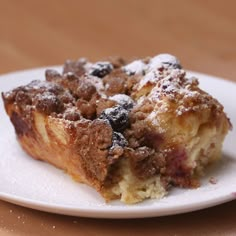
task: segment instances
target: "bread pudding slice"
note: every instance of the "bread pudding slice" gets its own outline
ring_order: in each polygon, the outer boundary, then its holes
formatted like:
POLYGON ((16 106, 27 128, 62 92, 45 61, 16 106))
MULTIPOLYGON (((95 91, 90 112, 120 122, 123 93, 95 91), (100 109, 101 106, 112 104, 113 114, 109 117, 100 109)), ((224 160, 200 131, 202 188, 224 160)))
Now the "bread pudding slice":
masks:
POLYGON ((127 204, 136 203, 148 198, 160 198, 166 195, 171 186, 177 186, 187 188, 194 188, 200 185, 200 177, 206 170, 206 166, 220 158, 223 141, 231 125, 220 103, 210 95, 199 88, 197 79, 187 77, 177 58, 168 54, 160 54, 155 57, 142 59, 129 62, 119 58, 93 63, 83 59, 75 61, 66 61, 62 73, 52 70, 46 70, 46 80, 42 81, 34 80, 27 85, 16 88, 11 91, 2 93, 6 111, 14 127, 19 142, 24 150, 33 158, 48 162, 70 174, 75 180, 95 188, 106 200, 119 199, 127 204))

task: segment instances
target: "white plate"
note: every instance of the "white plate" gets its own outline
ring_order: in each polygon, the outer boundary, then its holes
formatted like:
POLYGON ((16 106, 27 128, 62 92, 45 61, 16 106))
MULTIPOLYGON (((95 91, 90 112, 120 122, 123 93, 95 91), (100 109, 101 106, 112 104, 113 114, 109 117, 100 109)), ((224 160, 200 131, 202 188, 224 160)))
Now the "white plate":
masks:
MULTIPOLYGON (((67 175, 60 170, 46 163, 33 160, 22 151, 16 140, 13 128, 4 110, 2 101, 0 101, 0 118, 1 124, 0 147, 0 199, 27 207, 44 211, 69 215, 102 218, 135 218, 159 216, 175 214, 192 211, 208 207, 232 200, 236 198, 236 153, 235 149, 236 141, 236 128, 228 135, 224 144, 223 155, 223 159, 219 165, 214 167, 207 176, 203 178, 201 187, 193 190, 176 188, 172 190, 168 196, 160 200, 147 200, 139 204, 133 205, 126 205, 118 201, 113 201, 107 204, 96 191, 89 187, 75 182, 67 175), (217 183, 213 184, 209 182, 210 177, 217 179, 217 183)), ((236 84, 210 76, 192 72, 189 73, 196 76, 200 79, 200 87, 208 91, 220 101, 225 107, 225 109, 233 124, 236 126, 236 84)), ((17 72, 0 76, 0 91, 7 91, 19 85, 23 85, 34 79, 43 79, 45 68, 41 68, 32 70, 17 72)), ((60 66, 56 68, 60 71, 60 66)))

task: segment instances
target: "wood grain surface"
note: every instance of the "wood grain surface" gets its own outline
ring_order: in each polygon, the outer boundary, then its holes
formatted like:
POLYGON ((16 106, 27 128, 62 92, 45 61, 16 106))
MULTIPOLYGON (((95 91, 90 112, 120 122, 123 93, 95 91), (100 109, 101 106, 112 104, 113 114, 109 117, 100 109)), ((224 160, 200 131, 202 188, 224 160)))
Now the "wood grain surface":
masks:
MULTIPOLYGON (((236 81, 236 1, 181 0, 177 1, 133 0, 93 0, 80 1, 72 0, 51 1, 9 0, 0 0, 0 74, 17 70, 58 64, 62 64, 67 58, 76 59, 80 57, 86 57, 92 60, 100 59, 112 55, 119 55, 127 57, 139 57, 152 56, 159 53, 168 52, 178 56, 185 68, 222 77, 226 79, 236 81)), ((0 234, 5 236, 44 235, 131 235, 236 235, 236 201, 229 202, 212 208, 186 214, 156 218, 131 220, 102 220, 63 216, 41 212, 17 206, 0 201, 0 234)))

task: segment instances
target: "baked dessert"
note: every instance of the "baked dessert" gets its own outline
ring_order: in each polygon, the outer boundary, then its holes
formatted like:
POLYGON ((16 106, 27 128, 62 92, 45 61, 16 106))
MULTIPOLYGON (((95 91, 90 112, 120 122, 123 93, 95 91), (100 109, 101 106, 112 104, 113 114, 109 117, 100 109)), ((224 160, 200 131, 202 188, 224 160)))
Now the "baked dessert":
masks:
POLYGON ((128 61, 119 58, 93 63, 83 59, 65 62, 62 74, 55 70, 46 70, 46 80, 42 81, 34 80, 27 85, 16 88, 11 91, 2 93, 6 111, 14 127, 19 142, 24 150, 32 157, 36 159, 46 161, 65 171, 78 181, 93 187, 107 200, 118 199, 126 203, 136 203, 148 198, 160 198, 166 195, 171 186, 190 188, 198 187, 200 183, 200 176, 205 172, 207 165, 220 159, 223 140, 231 126, 230 122, 223 110, 223 106, 209 94, 200 89, 196 78, 188 78, 177 58, 168 54, 161 54, 154 57, 128 61))

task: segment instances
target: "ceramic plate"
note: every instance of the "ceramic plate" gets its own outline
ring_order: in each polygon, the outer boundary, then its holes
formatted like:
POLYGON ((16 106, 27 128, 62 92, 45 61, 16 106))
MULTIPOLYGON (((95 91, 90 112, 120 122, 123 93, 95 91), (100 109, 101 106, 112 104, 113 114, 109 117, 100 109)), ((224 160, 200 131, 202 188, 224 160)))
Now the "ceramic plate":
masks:
MULTIPOLYGON (((0 143, 0 199, 23 206, 44 211, 68 215, 101 218, 135 218, 161 216, 182 213, 201 209, 232 200, 236 198, 236 153, 235 149, 236 141, 236 128, 227 136, 224 144, 222 161, 216 166, 212 167, 208 175, 203 178, 201 187, 197 189, 181 189, 175 188, 164 198, 160 200, 147 200, 141 203, 133 205, 126 205, 118 201, 113 201, 107 204, 96 191, 86 185, 74 182, 71 178, 62 171, 46 163, 38 161, 32 159, 23 152, 16 140, 14 130, 4 110, 2 101, 0 101, 0 124, 1 128, 0 143), (209 182, 212 177, 216 180, 215 185, 209 182)), ((200 82, 200 87, 207 91, 219 100, 224 106, 226 112, 231 119, 231 122, 236 126, 236 109, 235 105, 236 97, 236 84, 215 77, 194 72, 187 72, 199 78, 200 82)), ((7 91, 19 85, 23 85, 34 79, 43 79, 45 68, 41 68, 31 70, 12 73, 0 76, 0 91, 7 91)), ((59 71, 61 67, 56 67, 59 71)))

